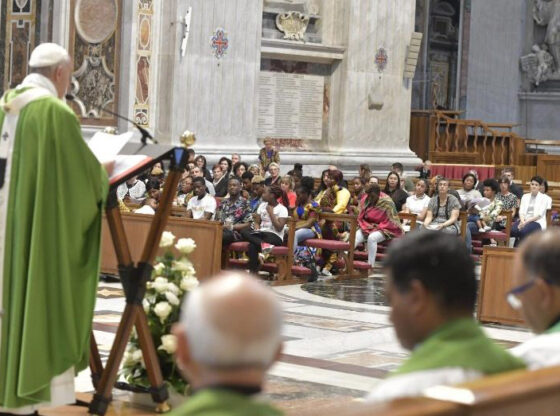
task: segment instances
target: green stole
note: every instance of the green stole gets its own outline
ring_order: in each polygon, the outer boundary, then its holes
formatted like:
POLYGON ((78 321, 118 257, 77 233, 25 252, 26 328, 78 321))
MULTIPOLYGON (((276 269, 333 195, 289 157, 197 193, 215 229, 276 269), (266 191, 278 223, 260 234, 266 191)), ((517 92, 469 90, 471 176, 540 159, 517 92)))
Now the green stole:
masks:
POLYGON ((433 332, 430 336, 414 349, 409 359, 390 376, 398 375, 427 370, 449 367, 457 367, 479 371, 485 374, 492 374, 516 369, 525 368, 525 364, 519 359, 513 356, 487 338, 477 323, 472 318, 462 318, 446 323, 433 332))
POLYGON ((544 333, 549 334, 555 333, 559 333, 560 331, 560 320, 558 320, 554 325, 547 329, 544 333))
POLYGON ((170 416, 250 416, 281 416, 282 412, 265 403, 260 402, 249 396, 228 390, 215 388, 217 389, 205 389, 198 392, 191 397, 187 399, 186 403, 168 414, 170 416))

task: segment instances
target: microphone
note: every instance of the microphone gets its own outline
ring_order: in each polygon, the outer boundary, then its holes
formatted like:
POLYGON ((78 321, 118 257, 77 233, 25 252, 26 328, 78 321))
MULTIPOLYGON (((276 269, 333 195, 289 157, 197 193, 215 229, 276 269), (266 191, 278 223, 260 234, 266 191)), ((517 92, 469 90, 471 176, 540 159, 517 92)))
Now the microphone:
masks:
MULTIPOLYGON (((136 127, 139 131, 141 135, 141 143, 145 146, 147 143, 147 139, 150 139, 154 144, 158 143, 150 133, 144 128, 135 122, 119 114, 106 109, 99 105, 98 109, 103 112, 105 112, 116 117, 127 121, 136 127)), ((69 93, 65 95, 66 100, 71 101, 75 99, 75 96, 69 93)))

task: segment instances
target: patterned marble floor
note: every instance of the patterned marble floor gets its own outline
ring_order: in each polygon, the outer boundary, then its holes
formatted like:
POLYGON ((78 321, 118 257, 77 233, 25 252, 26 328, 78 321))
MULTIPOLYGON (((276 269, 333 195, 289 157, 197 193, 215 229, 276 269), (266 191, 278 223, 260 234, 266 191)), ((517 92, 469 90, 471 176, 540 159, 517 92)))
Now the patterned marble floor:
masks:
MULTIPOLYGON (((291 414, 297 414, 299 410, 359 400, 381 379, 407 357, 407 352, 400 347, 388 318, 388 307, 384 305, 382 282, 384 277, 379 274, 370 279, 333 281, 313 284, 273 287, 285 310, 284 343, 284 352, 279 362, 271 369, 265 389, 264 396, 291 414)), ((106 360, 124 305, 123 291, 119 283, 108 283, 100 282, 94 320, 94 330, 102 358, 106 360)), ((487 333, 501 344, 508 348, 532 336, 526 330, 499 326, 484 326, 487 333)), ((127 393, 118 392, 114 394, 119 404, 111 410, 112 414, 141 415, 150 414, 150 409, 122 406, 131 400, 127 393)), ((93 392, 88 369, 77 376, 76 386, 77 392, 88 393, 93 392)), ((79 409, 65 414, 83 414, 83 409, 79 409)))

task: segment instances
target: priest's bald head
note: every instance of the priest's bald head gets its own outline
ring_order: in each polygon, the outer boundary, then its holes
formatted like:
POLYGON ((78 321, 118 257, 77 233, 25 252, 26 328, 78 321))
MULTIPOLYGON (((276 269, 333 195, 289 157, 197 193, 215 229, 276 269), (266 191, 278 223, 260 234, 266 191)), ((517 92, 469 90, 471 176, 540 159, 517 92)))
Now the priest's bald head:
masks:
POLYGON ((42 43, 35 48, 31 54, 29 62, 30 72, 34 73, 38 73, 46 77, 51 80, 55 87, 59 98, 62 98, 68 91, 70 86, 72 74, 72 60, 66 49, 59 45, 54 43, 42 43))
POLYGON ((218 385, 235 385, 258 388, 262 385, 267 370, 277 359, 281 350, 281 336, 282 316, 281 307, 273 292, 256 279, 245 273, 239 272, 224 272, 192 291, 187 297, 182 309, 181 322, 175 326, 174 333, 177 337, 177 349, 176 358, 179 366, 195 389, 218 385))

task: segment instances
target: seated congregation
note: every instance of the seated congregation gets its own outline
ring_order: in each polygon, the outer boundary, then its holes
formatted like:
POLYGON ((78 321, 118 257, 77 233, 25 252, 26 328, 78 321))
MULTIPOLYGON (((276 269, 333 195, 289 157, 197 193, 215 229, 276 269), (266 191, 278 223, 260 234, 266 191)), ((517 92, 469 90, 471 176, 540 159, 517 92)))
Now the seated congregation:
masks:
MULTIPOLYGON (((370 275, 378 259, 383 259, 391 242, 413 229, 422 227, 461 237, 468 250, 475 256, 482 255, 482 245, 517 245, 530 234, 547 228, 547 217, 552 207, 552 198, 547 195, 548 185, 545 179, 535 175, 530 182, 530 192, 523 194, 523 189, 513 181, 513 169, 505 168, 498 180, 491 178, 480 180, 476 171, 467 172, 458 184, 439 176, 430 177, 430 161, 418 168, 421 177, 412 178, 404 174, 402 163, 393 163, 384 181, 372 175, 366 163, 360 166, 359 175, 348 181, 334 165, 325 170, 319 179, 303 175, 303 166, 298 164, 284 176, 280 175, 279 154, 268 140, 259 155, 259 163, 249 165, 236 153, 231 158, 223 157, 209 170, 205 157, 189 149, 189 163, 178 186, 172 215, 220 222, 223 226, 223 268, 238 267, 256 273, 264 271, 283 281, 329 279, 333 276, 370 275)), ((120 186, 117 193, 123 210, 144 214, 155 214, 166 174, 164 165, 158 163, 154 168, 120 186)))

